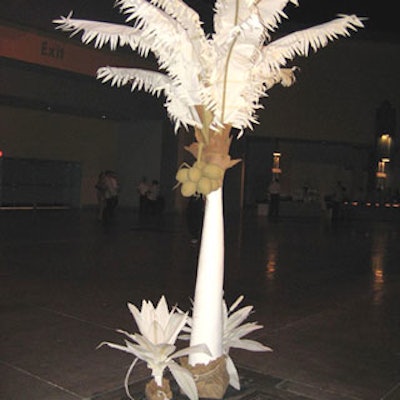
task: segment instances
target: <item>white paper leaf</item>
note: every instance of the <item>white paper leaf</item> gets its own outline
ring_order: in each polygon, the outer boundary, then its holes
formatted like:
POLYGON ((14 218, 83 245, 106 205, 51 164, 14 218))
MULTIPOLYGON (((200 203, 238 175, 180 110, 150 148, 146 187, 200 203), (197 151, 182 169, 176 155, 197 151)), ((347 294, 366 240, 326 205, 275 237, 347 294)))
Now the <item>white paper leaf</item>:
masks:
POLYGON ((157 77, 148 72, 112 70, 108 67, 99 70, 99 79, 118 87, 130 84, 132 89, 144 90, 153 95, 166 97, 165 106, 169 117, 175 124, 175 133, 182 127, 202 127, 195 106, 201 105, 215 114, 210 128, 217 130, 227 125, 239 129, 239 138, 246 128, 252 129, 254 124, 258 124, 257 112, 262 106, 259 100, 267 95, 267 90, 277 83, 289 87, 295 80, 291 70, 282 70, 288 61, 297 56, 307 56, 311 50, 316 51, 341 36, 347 37, 351 32, 363 27, 362 19, 354 15, 341 15, 333 21, 287 35, 264 46, 267 30, 274 30, 282 19, 287 17, 283 10, 289 2, 297 5, 297 0, 217 0, 215 4, 215 34, 208 38, 202 29, 197 13, 181 0, 117 0, 116 4, 126 16, 126 22, 134 22, 134 27, 91 21, 73 19, 72 14, 53 21, 61 29, 74 34, 82 33, 82 41, 100 47, 109 44, 113 50, 118 46, 128 45, 142 56, 147 57, 150 51, 155 55, 160 70, 166 72, 157 77), (162 83, 156 84, 161 79, 162 83))
POLYGON ((175 343, 176 340, 179 334, 182 330, 186 323, 187 319, 187 314, 181 314, 176 312, 172 312, 169 318, 168 324, 165 328, 164 332, 165 340, 169 343, 175 343))
POLYGON ((249 315, 253 309, 253 306, 246 306, 229 315, 228 323, 227 328, 230 329, 236 328, 238 326, 246 319, 247 319, 249 315))
POLYGON ((127 341, 125 341, 126 345, 125 346, 110 342, 104 342, 100 343, 97 347, 101 347, 105 345, 111 348, 123 351, 134 355, 140 358, 142 358, 143 351, 145 351, 145 350, 127 341))
POLYGON ((249 17, 250 12, 250 8, 247 0, 217 0, 215 4, 214 27, 216 37, 225 35, 234 27, 241 24, 245 20, 249 17))
POLYGON ((278 25, 282 20, 282 18, 287 18, 287 15, 282 11, 290 2, 298 6, 297 0, 261 0, 257 3, 257 7, 260 13, 262 19, 267 29, 272 31, 276 29, 278 25))
POLYGON ((269 347, 264 345, 256 341, 247 339, 242 339, 235 341, 231 342, 231 347, 238 348, 250 351, 259 352, 270 351, 274 351, 269 347))
POLYGON ((238 390, 240 390, 240 381, 237 369, 233 362, 233 361, 230 356, 226 356, 226 365, 227 371, 229 375, 229 384, 233 387, 238 390))
POLYGON ((183 86, 174 82, 171 78, 164 74, 159 72, 134 68, 110 67, 103 67, 98 69, 97 77, 104 83, 110 82, 116 86, 131 85, 131 90, 143 90, 158 97, 161 93, 165 95, 166 99, 165 106, 171 119, 176 123, 176 131, 182 125, 201 126, 197 113, 194 109, 194 105, 190 106, 190 99, 186 94, 183 86))
POLYGON ((262 80, 257 81, 252 78, 251 74, 252 68, 257 59, 260 55, 260 50, 264 41, 264 28, 256 13, 253 13, 239 26, 234 29, 231 34, 224 36, 225 41, 216 42, 218 55, 215 66, 210 76, 209 85, 203 92, 205 98, 208 97, 213 100, 214 104, 213 111, 217 119, 215 123, 224 124, 230 124, 235 127, 239 128, 247 121, 251 120, 257 107, 258 102, 263 85, 262 80))
POLYGON ((326 23, 315 26, 307 29, 294 32, 272 42, 265 46, 263 50, 263 62, 269 64, 269 69, 273 70, 280 66, 285 65, 286 60, 290 60, 297 56, 308 56, 311 47, 315 52, 320 48, 324 47, 331 41, 338 38, 338 36, 344 36, 346 37, 350 35, 349 31, 363 27, 362 21, 354 15, 346 15, 326 23))
POLYGON ((133 20, 137 21, 135 27, 140 28, 143 37, 154 40, 151 49, 161 61, 160 68, 165 68, 174 79, 183 85, 187 96, 192 96, 192 102, 198 104, 198 95, 200 91, 199 83, 197 77, 201 71, 200 54, 194 50, 192 42, 187 30, 182 26, 180 22, 170 16, 161 9, 150 3, 145 0, 117 0, 116 5, 120 7, 121 12, 128 15, 127 21, 133 20), (186 68, 188 63, 190 63, 190 68, 186 68))
POLYGON ((135 365, 136 365, 138 358, 134 359, 127 371, 124 381, 124 385, 127 396, 132 400, 134 400, 129 391, 129 378, 132 372, 135 365))
POLYGON ((151 3, 161 8, 168 14, 178 21, 182 26, 182 27, 188 31, 191 37, 197 37, 195 39, 203 42, 206 40, 204 32, 201 25, 200 19, 198 14, 195 10, 191 8, 182 0, 150 0, 151 3))
POLYGON ((200 345, 195 345, 179 350, 178 351, 174 353, 174 358, 176 358, 186 356, 190 354, 199 353, 204 353, 210 356, 211 356, 211 353, 208 347, 204 344, 198 344, 200 345))
POLYGON ((198 400, 198 394, 195 382, 192 375, 189 371, 173 361, 172 361, 167 365, 170 371, 177 383, 184 393, 188 396, 190 400, 198 400))
POLYGON ((138 40, 138 29, 123 25, 104 22, 78 19, 72 18, 72 12, 66 17, 61 17, 52 21, 53 23, 59 25, 55 28, 68 32, 71 32, 71 36, 77 35, 78 33, 82 32, 81 40, 85 45, 95 41, 94 45, 96 48, 100 48, 109 43, 111 50, 116 50, 117 46, 121 46, 138 40))
POLYGON ((240 295, 229 308, 229 311, 230 313, 234 311, 242 301, 243 301, 244 297, 243 295, 240 295))

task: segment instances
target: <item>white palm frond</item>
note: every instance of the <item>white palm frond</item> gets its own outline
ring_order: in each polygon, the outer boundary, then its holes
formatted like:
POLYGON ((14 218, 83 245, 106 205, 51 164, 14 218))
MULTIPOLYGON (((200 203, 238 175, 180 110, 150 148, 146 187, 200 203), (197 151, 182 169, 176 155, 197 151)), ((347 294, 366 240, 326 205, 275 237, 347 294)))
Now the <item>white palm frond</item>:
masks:
MULTIPOLYGON (((112 50, 114 50, 119 46, 129 45, 133 51, 137 51, 143 57, 147 57, 149 52, 153 52, 158 61, 160 68, 165 70, 175 77, 179 75, 179 60, 170 56, 179 48, 180 41, 176 36, 171 38, 169 35, 160 34, 161 40, 154 34, 149 34, 149 30, 144 30, 137 27, 132 27, 104 22, 93 21, 77 19, 72 18, 72 12, 66 17, 62 17, 52 22, 59 25, 55 28, 70 32, 72 36, 82 32, 81 40, 84 44, 88 44, 94 41, 95 48, 100 48, 109 43, 112 50)), ((193 80, 192 75, 188 78, 193 80)))
POLYGON ((190 102, 189 97, 183 85, 175 82, 167 75, 160 72, 147 70, 136 68, 110 67, 100 67, 97 72, 97 78, 104 83, 108 82, 113 86, 119 87, 127 85, 131 85, 131 91, 138 90, 142 90, 158 97, 162 94, 166 97, 165 106, 169 116, 175 124, 175 132, 182 126, 186 129, 190 126, 197 126, 201 127, 201 122, 195 109, 194 106, 189 106, 190 102))
POLYGON ((214 32, 215 30, 214 38, 219 36, 223 36, 233 28, 239 25, 247 20, 250 14, 250 9, 252 6, 253 0, 217 0, 214 7, 215 8, 214 21, 214 32))
POLYGON ((97 78, 104 83, 109 82, 113 86, 119 87, 131 84, 131 91, 138 90, 143 90, 153 95, 159 97, 161 93, 165 91, 167 86, 172 84, 171 78, 160 72, 135 68, 113 67, 100 67, 97 72, 97 78))
POLYGON ((251 129, 257 122, 256 111, 262 107, 260 99, 267 95, 267 90, 278 83, 288 87, 295 81, 294 68, 282 68, 296 56, 307 56, 311 49, 315 51, 341 36, 350 36, 350 31, 363 27, 362 20, 354 15, 341 15, 333 21, 294 33, 264 45, 268 29, 273 31, 286 15, 283 10, 289 3, 297 4, 297 0, 216 0, 214 22, 216 30, 211 39, 206 38, 198 14, 181 0, 117 0, 116 4, 126 16, 126 22, 135 22, 133 27, 107 23, 73 19, 71 14, 54 21, 60 29, 76 34, 82 32, 82 40, 85 44, 94 42, 95 47, 102 47, 108 43, 113 50, 118 46, 128 45, 145 58, 151 51, 155 55, 162 74, 136 69, 123 69, 107 67, 99 69, 98 77, 116 86, 131 84, 131 89, 141 89, 158 96, 162 93, 166 98, 165 106, 169 116, 175 124, 175 132, 181 127, 202 126, 195 107, 200 105, 211 111, 215 117, 210 128, 217 130, 223 126, 229 125, 239 129, 239 137, 245 128, 251 129))
POLYGON ((259 11, 262 20, 267 30, 274 31, 277 27, 280 22, 281 24, 282 18, 288 18, 286 14, 283 10, 289 3, 293 3, 294 5, 298 6, 298 0, 259 0, 261 1, 256 1, 256 5, 259 11))
POLYGON ((138 43, 138 29, 128 26, 117 24, 87 20, 77 19, 72 18, 72 11, 65 17, 51 21, 58 25, 55 29, 60 29, 67 32, 71 32, 71 36, 77 35, 78 33, 82 32, 81 40, 84 44, 88 44, 94 41, 94 45, 96 48, 100 48, 109 43, 111 50, 116 50, 117 46, 122 46, 128 43, 131 44, 132 49, 135 50, 138 43))
POLYGON ((263 57, 263 61, 266 71, 273 71, 285 65, 287 60, 291 60, 296 56, 308 56, 310 49, 315 51, 326 46, 329 42, 339 38, 339 36, 350 37, 350 30, 355 30, 364 26, 361 19, 354 15, 342 15, 334 20, 303 30, 294 32, 272 42, 265 46, 262 51, 263 57))
POLYGON ((253 13, 250 17, 239 26, 232 29, 232 33, 225 42, 216 44, 217 59, 211 74, 209 84, 203 92, 203 99, 210 98, 211 109, 215 116, 214 124, 230 124, 237 128, 250 127, 255 122, 254 113, 262 88, 262 81, 258 82, 250 78, 253 65, 260 56, 260 49, 264 40, 264 28, 257 14, 253 13))
POLYGON ((187 369, 181 366, 177 363, 172 360, 169 364, 169 369, 172 375, 185 394, 189 397, 190 400, 194 400, 198 398, 197 388, 191 372, 187 369))
POLYGON ((205 40, 204 32, 201 26, 201 22, 198 13, 190 7, 182 0, 150 0, 150 2, 156 6, 161 8, 168 14, 175 19, 181 24, 183 28, 190 32, 192 36, 193 34, 202 36, 205 40))
POLYGON ((199 79, 202 69, 199 54, 194 50, 193 45, 187 30, 176 20, 161 9, 150 3, 144 0, 118 0, 116 5, 120 7, 121 12, 128 15, 126 21, 129 22, 135 19, 135 27, 140 28, 142 37, 150 43, 151 41, 151 49, 160 60, 160 68, 165 69, 173 77, 187 89, 187 93, 190 97, 190 101, 189 106, 200 103, 199 97, 200 90, 199 83, 199 79), (189 63, 191 68, 186 68, 189 63))
POLYGON ((229 356, 230 355, 226 356, 226 366, 229 377, 229 384, 237 390, 240 390, 241 386, 240 385, 240 381, 238 372, 231 357, 229 356))
POLYGON ((283 18, 287 18, 287 15, 283 11, 289 2, 298 6, 298 0, 217 0, 215 6, 214 27, 216 35, 220 35, 245 21, 256 8, 264 25, 266 30, 272 31, 276 29, 283 18))
POLYGON ((178 21, 187 32, 193 47, 194 52, 198 57, 203 66, 203 67, 199 72, 202 78, 206 78, 207 69, 205 67, 209 64, 209 60, 212 56, 212 47, 208 41, 204 32, 200 18, 197 12, 190 7, 182 0, 150 0, 151 3, 161 8, 169 15, 178 21))
POLYGON ((243 299, 243 296, 239 296, 239 298, 228 308, 225 301, 223 301, 223 336, 222 340, 223 344, 223 351, 227 359, 226 361, 227 371, 229 375, 229 381, 230 385, 239 390, 240 388, 240 383, 237 370, 232 359, 229 355, 230 348, 238 348, 246 350, 259 352, 272 351, 272 349, 254 340, 242 338, 253 331, 263 328, 256 322, 242 323, 249 315, 253 311, 253 306, 246 306, 240 309, 236 310, 243 299))

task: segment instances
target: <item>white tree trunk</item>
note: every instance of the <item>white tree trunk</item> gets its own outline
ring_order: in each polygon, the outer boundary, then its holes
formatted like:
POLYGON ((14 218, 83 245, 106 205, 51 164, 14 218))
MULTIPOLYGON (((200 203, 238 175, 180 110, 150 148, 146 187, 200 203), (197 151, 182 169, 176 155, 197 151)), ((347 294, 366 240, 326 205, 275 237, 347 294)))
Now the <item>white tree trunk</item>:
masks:
POLYGON ((223 291, 224 269, 224 223, 222 193, 222 187, 210 193, 206 198, 206 202, 198 266, 194 300, 192 329, 190 345, 203 344, 207 345, 212 355, 210 358, 207 354, 197 353, 189 355, 189 364, 193 366, 196 364, 206 364, 222 355, 222 307, 223 291))

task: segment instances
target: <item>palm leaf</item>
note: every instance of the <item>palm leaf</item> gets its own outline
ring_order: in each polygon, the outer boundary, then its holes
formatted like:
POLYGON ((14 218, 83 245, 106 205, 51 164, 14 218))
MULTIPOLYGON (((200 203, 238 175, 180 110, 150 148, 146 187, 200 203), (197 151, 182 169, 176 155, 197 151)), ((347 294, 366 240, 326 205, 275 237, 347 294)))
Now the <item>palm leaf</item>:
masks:
MULTIPOLYGON (((165 87, 170 84, 170 79, 166 75, 159 72, 152 71, 134 68, 112 67, 100 67, 97 72, 97 78, 104 83, 109 82, 113 86, 121 87, 130 84, 131 86, 131 90, 143 90, 158 97, 165 87)), ((129 307, 134 316, 135 320, 141 319, 140 314, 134 305, 129 305, 129 307)))
MULTIPOLYGON (((160 67, 166 69, 171 76, 179 83, 188 88, 191 95, 195 95, 199 93, 199 83, 197 79, 201 70, 201 66, 199 56, 194 50, 193 45, 187 32, 181 24, 161 9, 150 3, 144 0, 118 0, 116 5, 120 7, 121 12, 128 15, 126 21, 129 22, 135 19, 135 26, 141 29, 141 34, 144 39, 152 42, 151 49, 160 60, 160 67), (189 62, 192 68, 186 67, 189 62)), ((197 98, 192 101, 198 105, 199 99, 197 98)))
POLYGON ((81 40, 84 44, 88 44, 94 41, 94 45, 96 48, 100 48, 109 43, 111 50, 116 50, 117 46, 122 46, 129 43, 134 51, 138 44, 138 34, 141 31, 136 28, 123 25, 110 23, 78 19, 72 19, 72 12, 66 17, 61 17, 52 21, 54 23, 59 25, 56 28, 67 32, 71 32, 71 36, 77 35, 78 33, 82 32, 81 40))
POLYGON ((208 347, 204 344, 198 344, 200 345, 195 345, 181 349, 174 353, 173 357, 175 358, 180 357, 186 356, 190 354, 199 353, 204 353, 210 356, 211 356, 211 353, 208 347))
POLYGON ((170 343, 175 343, 176 340, 180 332, 181 332, 187 321, 188 315, 188 313, 182 314, 178 314, 175 312, 170 315, 169 319, 169 323, 167 325, 164 329, 164 334, 166 339, 170 343))
POLYGON ((267 30, 274 31, 282 20, 282 18, 287 18, 287 14, 282 11, 289 3, 293 3, 294 5, 298 6, 298 0, 261 0, 255 3, 261 15, 261 18, 267 30))
POLYGON ((191 373, 185 368, 173 361, 168 362, 168 367, 170 371, 177 383, 184 393, 188 396, 190 400, 198 400, 198 395, 197 388, 193 377, 191 373))
POLYGON ((245 125, 250 126, 250 121, 254 122, 253 116, 260 96, 260 89, 262 89, 262 81, 258 82, 251 79, 251 70, 255 61, 259 55, 259 49, 261 48, 264 38, 264 28, 255 12, 244 22, 238 27, 233 28, 231 34, 226 36, 226 41, 218 44, 216 65, 210 77, 210 85, 204 91, 206 97, 213 99, 214 104, 210 101, 209 108, 214 112, 217 124, 229 124, 240 129, 245 125))
POLYGON ((193 34, 197 34, 201 36, 205 39, 204 31, 203 31, 198 13, 190 7, 182 0, 150 0, 150 2, 156 6, 161 8, 169 15, 178 21, 182 26, 186 30, 193 34))
POLYGON ((214 28, 215 34, 213 38, 214 40, 220 36, 223 36, 233 28, 241 24, 249 17, 250 13, 250 0, 217 0, 214 7, 215 8, 214 21, 214 28))
POLYGON ((163 327, 164 328, 168 322, 170 315, 170 313, 166 299, 164 295, 163 294, 160 298, 154 311, 157 316, 157 318, 160 323, 163 327))
POLYGON ((274 351, 269 347, 264 345, 256 341, 248 339, 241 339, 239 340, 233 341, 231 347, 238 348, 251 351, 257 352, 274 351))
POLYGON ((217 0, 215 5, 214 28, 217 35, 224 34, 235 26, 239 25, 245 21, 254 11, 256 7, 266 30, 274 31, 283 18, 287 18, 287 16, 282 10, 286 7, 289 2, 298 5, 298 0, 217 0))
POLYGON ((98 68, 97 76, 103 83, 110 82, 111 85, 119 87, 130 84, 132 90, 143 90, 158 97, 163 93, 166 98, 165 106, 170 117, 175 123, 175 132, 179 129, 182 124, 186 129, 188 125, 193 126, 202 126, 194 106, 190 104, 191 102, 188 93, 184 90, 184 86, 179 84, 175 84, 171 78, 164 74, 159 72, 134 68, 106 67, 98 68))
POLYGON ((212 53, 212 47, 206 38, 198 13, 190 7, 182 0, 150 0, 151 3, 161 8, 169 15, 178 21, 187 32, 194 51, 203 67, 198 71, 198 72, 202 79, 206 79, 207 77, 206 72, 208 71, 204 67, 207 66, 212 53))
POLYGON ((229 384, 237 390, 240 390, 240 382, 238 372, 235 365, 234 365, 233 361, 230 356, 226 356, 226 367, 229 377, 229 384))
POLYGON ((291 60, 296 56, 308 56, 310 49, 316 51, 321 48, 326 46, 329 42, 334 40, 341 36, 350 36, 350 30, 356 30, 363 27, 362 20, 354 15, 343 15, 334 20, 303 30, 292 33, 270 43, 263 48, 263 63, 266 71, 274 71, 286 64, 287 60, 291 60))
MULTIPOLYGON (((243 295, 240 295, 229 308, 229 312, 233 312, 239 305, 242 301, 243 301, 244 297, 243 295)), ((225 301, 223 303, 225 307, 226 310, 227 308, 225 301)))
POLYGON ((97 346, 98 348, 104 345, 108 346, 108 347, 128 353, 140 359, 147 361, 149 354, 151 357, 151 353, 148 351, 139 346, 138 346, 126 341, 125 346, 116 344, 111 342, 103 342, 101 343, 97 346))
POLYGON ((229 330, 233 329, 239 326, 249 315, 253 309, 253 306, 246 306, 229 315, 229 317, 226 323, 226 328, 229 330))
POLYGON ((137 358, 133 360, 133 361, 130 365, 125 376, 124 383, 125 390, 128 397, 132 400, 134 400, 129 391, 129 378, 138 359, 139 358, 137 358))

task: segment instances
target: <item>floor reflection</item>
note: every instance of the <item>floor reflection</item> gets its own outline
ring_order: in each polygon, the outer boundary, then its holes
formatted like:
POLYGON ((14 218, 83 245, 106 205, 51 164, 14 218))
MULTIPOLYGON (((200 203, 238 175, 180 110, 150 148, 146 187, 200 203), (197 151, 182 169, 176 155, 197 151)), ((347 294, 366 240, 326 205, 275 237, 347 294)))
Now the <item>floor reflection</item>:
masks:
POLYGON ((371 251, 371 261, 372 283, 372 304, 376 307, 381 305, 383 301, 384 292, 385 286, 385 274, 384 269, 388 243, 388 232, 378 232, 372 236, 371 251))
POLYGON ((278 257, 278 242, 276 241, 272 241, 267 244, 267 255, 266 270, 266 274, 265 274, 267 282, 271 282, 274 281, 277 267, 278 257))

